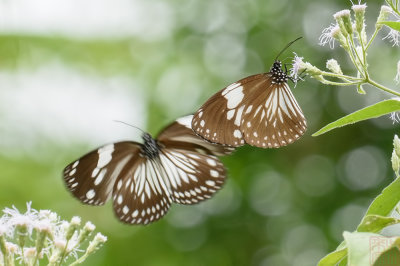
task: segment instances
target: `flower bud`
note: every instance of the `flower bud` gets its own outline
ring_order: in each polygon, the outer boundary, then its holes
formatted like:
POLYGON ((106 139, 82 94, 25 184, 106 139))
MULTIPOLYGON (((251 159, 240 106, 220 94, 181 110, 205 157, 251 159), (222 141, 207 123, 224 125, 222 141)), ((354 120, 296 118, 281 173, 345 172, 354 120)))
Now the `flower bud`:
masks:
POLYGON ((393 142, 394 148, 394 150, 399 158, 400 158, 400 140, 398 136, 396 135, 395 134, 393 142))
POLYGON ((25 248, 24 251, 24 257, 29 259, 33 259, 36 255, 37 254, 36 249, 37 248, 30 247, 29 248, 25 248))
POLYGON ((358 5, 353 5, 352 8, 355 14, 355 27, 357 32, 361 33, 365 28, 365 22, 364 24, 365 18, 365 14, 366 4, 360 4, 358 5))
POLYGON ((386 21, 389 15, 390 14, 392 13, 392 9, 389 7, 384 5, 382 6, 381 7, 380 13, 379 15, 375 26, 377 30, 380 30, 383 26, 384 25, 380 23, 386 21))
POLYGON ((350 15, 350 10, 345 9, 334 14, 334 17, 338 24, 341 30, 342 34, 346 37, 353 32, 351 20, 350 15))
POLYGON ((80 231, 77 242, 80 244, 81 243, 86 240, 91 233, 95 230, 95 227, 93 223, 89 222, 88 221, 80 231))
POLYGON ((338 40, 342 47, 347 51, 349 50, 349 47, 347 43, 346 39, 341 30, 340 26, 335 26, 331 31, 331 35, 334 39, 338 40))
POLYGON ((90 242, 86 252, 89 254, 93 253, 95 251, 99 248, 107 241, 107 237, 101 234, 102 233, 97 233, 93 240, 90 242))
POLYGON ((341 69, 339 64, 338 63, 335 59, 329 59, 326 64, 327 69, 328 69, 333 72, 333 73, 342 75, 343 73, 341 69))
POLYGON ((74 216, 69 224, 66 235, 66 239, 69 240, 71 239, 73 235, 80 225, 81 221, 80 217, 74 216))
POLYGON ((400 168, 400 160, 395 151, 396 150, 393 150, 392 157, 391 156, 392 167, 394 171, 394 172, 398 173, 398 172, 400 168))

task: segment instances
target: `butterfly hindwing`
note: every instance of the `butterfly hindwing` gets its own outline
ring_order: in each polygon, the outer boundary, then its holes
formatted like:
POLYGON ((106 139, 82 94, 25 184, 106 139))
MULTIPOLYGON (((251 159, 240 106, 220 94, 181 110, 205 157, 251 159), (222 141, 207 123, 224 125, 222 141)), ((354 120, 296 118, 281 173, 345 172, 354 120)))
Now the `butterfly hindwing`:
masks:
POLYGON ((286 83, 276 86, 270 83, 269 87, 259 93, 259 98, 250 99, 254 109, 252 112, 244 114, 241 127, 246 143, 255 146, 265 148, 275 148, 287 145, 293 142, 302 136, 306 129, 306 122, 302 112, 290 89, 286 83))
POLYGON ((183 204, 194 204, 211 197, 224 183, 226 175, 224 166, 221 162, 215 155, 224 155, 232 153, 234 148, 225 146, 217 145, 207 142, 197 136, 191 128, 192 114, 178 119, 159 134, 158 141, 165 148, 161 149, 160 158, 161 164, 166 173, 167 179, 166 181, 171 189, 172 201, 183 204))
POLYGON ((217 191, 221 188, 225 181, 226 173, 223 165, 218 158, 212 155, 197 153, 192 151, 170 148, 165 148, 160 155, 161 165, 165 170, 168 184, 171 190, 171 195, 174 202, 184 204, 194 204, 209 198, 217 191))
POLYGON ((158 220, 166 214, 170 206, 171 202, 170 190, 166 186, 164 178, 164 171, 160 168, 160 164, 158 160, 149 160, 139 155, 131 166, 130 170, 124 174, 119 176, 115 182, 113 194, 113 207, 116 215, 122 222, 133 224, 147 224, 158 220))

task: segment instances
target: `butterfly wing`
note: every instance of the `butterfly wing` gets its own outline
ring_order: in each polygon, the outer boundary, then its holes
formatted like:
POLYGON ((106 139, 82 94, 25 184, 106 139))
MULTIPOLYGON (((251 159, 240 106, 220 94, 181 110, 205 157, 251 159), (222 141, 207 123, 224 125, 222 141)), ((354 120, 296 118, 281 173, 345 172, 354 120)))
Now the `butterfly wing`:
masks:
POLYGON ((231 154, 235 148, 226 146, 216 145, 205 141, 194 133, 191 126, 193 115, 189 115, 180 118, 175 121, 168 126, 160 133, 158 137, 158 141, 164 145, 171 146, 204 154, 210 154, 219 156, 231 154))
POLYGON ((161 164, 165 172, 165 179, 171 191, 172 200, 177 203, 186 204, 194 204, 211 197, 215 192, 221 188, 225 181, 226 175, 225 168, 218 158, 212 155, 202 154, 188 150, 171 148, 163 149, 160 155, 161 164))
POLYGON ((211 142, 236 147, 244 145, 245 143, 240 127, 242 120, 242 114, 247 111, 245 103, 249 101, 249 95, 259 88, 263 79, 263 74, 259 74, 250 76, 232 84, 215 94, 195 113, 192 122, 192 129, 201 137, 211 142))
POLYGON ((162 131, 158 141, 160 147, 158 156, 151 159, 145 156, 142 145, 134 142, 121 142, 104 146, 91 152, 64 168, 64 179, 68 188, 78 199, 87 204, 98 205, 103 205, 112 194, 114 212, 121 221, 130 224, 146 224, 156 221, 166 214, 172 201, 185 204, 192 204, 210 197, 221 187, 225 179, 225 169, 219 159, 213 154, 230 154, 234 148, 220 146, 205 142, 193 133, 190 127, 192 116, 187 116, 176 121, 162 131))
POLYGON ((242 121, 241 130, 247 143, 254 146, 265 148, 276 148, 290 144, 301 137, 304 133, 307 127, 305 118, 301 109, 293 95, 287 83, 276 85, 266 80, 264 89, 257 92, 258 96, 248 101, 253 105, 252 111, 244 113, 242 121))
POLYGON ((165 174, 158 160, 149 159, 139 155, 134 161, 129 170, 123 175, 118 176, 114 186, 113 197, 113 206, 116 216, 123 222, 131 224, 147 224, 158 220, 166 214, 169 209, 171 202, 170 190, 165 183, 165 174))
POLYGON ((288 86, 286 82, 278 83, 273 82, 271 73, 265 73, 248 77, 230 85, 213 96, 195 113, 192 123, 193 130, 202 137, 212 142, 219 143, 236 147, 247 143, 254 146, 265 148, 277 148, 292 143, 302 135, 306 129, 306 122, 303 113, 288 86))
POLYGON ((103 146, 83 156, 79 159, 66 166, 63 172, 64 181, 69 191, 83 203, 91 205, 102 205, 110 198, 116 178, 134 162, 139 153, 140 147, 138 143, 132 142, 118 142, 120 143, 111 144, 103 146))
POLYGON ((178 119, 159 134, 158 141, 163 147, 160 153, 160 163, 165 172, 165 181, 170 189, 173 202, 184 204, 194 204, 211 197, 216 191, 220 189, 225 180, 226 174, 225 168, 219 159, 214 155, 222 155, 231 153, 234 148, 208 143, 194 134, 191 128, 191 123, 193 116, 190 115, 185 117, 178 119))

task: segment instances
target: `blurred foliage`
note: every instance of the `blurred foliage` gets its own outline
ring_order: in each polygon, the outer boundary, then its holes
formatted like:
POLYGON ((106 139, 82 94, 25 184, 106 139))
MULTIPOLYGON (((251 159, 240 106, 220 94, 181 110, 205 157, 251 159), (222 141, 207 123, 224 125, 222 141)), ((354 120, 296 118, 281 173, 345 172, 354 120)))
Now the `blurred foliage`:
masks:
MULTIPOLYGON (((295 87, 290 85, 309 122, 308 132, 297 142, 287 147, 268 150, 244 147, 229 157, 222 158, 229 172, 226 186, 210 200, 195 206, 172 206, 167 216, 159 222, 143 227, 123 225, 113 216, 111 203, 101 207, 84 206, 74 199, 64 187, 60 172, 71 161, 103 143, 94 144, 84 136, 100 134, 99 129, 74 138, 47 139, 34 124, 56 114, 44 112, 26 127, 27 121, 10 121, 16 107, 0 108, 0 120, 4 121, 0 127, 0 208, 15 205, 21 209, 31 200, 35 209, 52 209, 66 219, 75 215, 94 222, 108 238, 106 245, 98 253, 87 260, 87 265, 313 265, 342 240, 342 231, 354 231, 372 199, 394 178, 392 172, 387 170, 390 165, 391 143, 396 126, 387 117, 359 123, 316 138, 310 136, 323 125, 384 96, 366 87, 367 95, 358 95, 355 88, 338 88, 318 85, 314 80, 307 79, 295 87), (12 136, 16 138, 11 146, 7 141, 12 136), (362 177, 368 181, 366 186, 356 186, 363 183, 362 177), (20 139, 24 134, 28 134, 29 139, 20 139)), ((282 55, 283 62, 290 63, 294 51, 322 69, 333 53, 337 59, 344 55, 317 45, 320 33, 332 20, 332 14, 339 10, 350 7, 348 1, 276 1, 246 0, 234 1, 162 0, 173 12, 175 20, 174 29, 162 38, 147 39, 138 35, 113 38, 74 38, 52 33, 47 34, 5 33, 0 38, 0 84, 4 73, 16 73, 16 87, 9 83, 0 89, 6 95, 20 88, 17 81, 25 79, 23 74, 55 62, 84 76, 97 77, 100 81, 118 76, 135 81, 138 86, 132 87, 132 101, 139 89, 148 112, 131 114, 132 118, 147 117, 148 125, 145 129, 154 134, 179 116, 193 112, 214 93, 233 82, 248 75, 268 71, 277 53, 290 41, 300 36, 306 37, 282 55)), ((391 84, 395 74, 389 61, 398 58, 398 50, 391 50, 390 44, 378 42, 377 47, 371 47, 371 68, 382 82, 391 84)), ((52 102, 44 90, 46 79, 37 88, 36 98, 44 99, 44 104, 52 102)), ((368 3, 367 13, 378 14, 380 3, 368 3)), ((53 128, 65 128, 63 120, 54 120, 53 128)), ((84 101, 77 96, 65 113, 75 108, 75 102, 84 101)), ((154 24, 164 23, 154 16, 154 24)), ((15 20, 23 20, 16 11, 15 20)), ((108 111, 99 107, 99 115, 108 111)), ((99 89, 97 94, 105 94, 104 88, 99 89)), ((36 97, 25 101, 35 103, 36 97)), ((15 100, 23 106, 26 102, 15 100)), ((0 105, 6 105, 0 98, 0 105)))

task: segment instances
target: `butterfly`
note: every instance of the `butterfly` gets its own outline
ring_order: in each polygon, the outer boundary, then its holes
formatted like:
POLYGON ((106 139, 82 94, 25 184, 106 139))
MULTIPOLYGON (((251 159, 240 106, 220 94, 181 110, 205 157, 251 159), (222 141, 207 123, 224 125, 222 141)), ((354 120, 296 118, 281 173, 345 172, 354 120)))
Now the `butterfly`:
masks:
POLYGON ((63 177, 68 190, 83 203, 91 205, 103 205, 112 197, 114 213, 122 222, 130 224, 147 224, 158 220, 167 213, 172 202, 183 204, 194 204, 209 198, 224 184, 226 173, 224 166, 216 156, 231 154, 233 148, 216 145, 207 142, 195 135, 191 128, 192 114, 178 119, 161 131, 157 139, 152 138, 150 134, 144 132, 142 136, 143 144, 130 141, 118 142, 103 146, 85 155, 68 165, 63 172, 63 177))
MULTIPOLYGON (((292 143, 303 135, 307 127, 306 120, 300 107, 298 104, 287 83, 290 78, 286 71, 282 70, 282 63, 276 59, 269 72, 250 76, 240 80, 228 86, 215 94, 201 106, 201 107, 194 115, 192 122, 192 127, 196 134, 211 142, 236 147, 241 146, 247 143, 253 146, 264 148, 278 148, 292 143)), ((287 45, 278 56, 288 47, 299 38, 287 45)))

